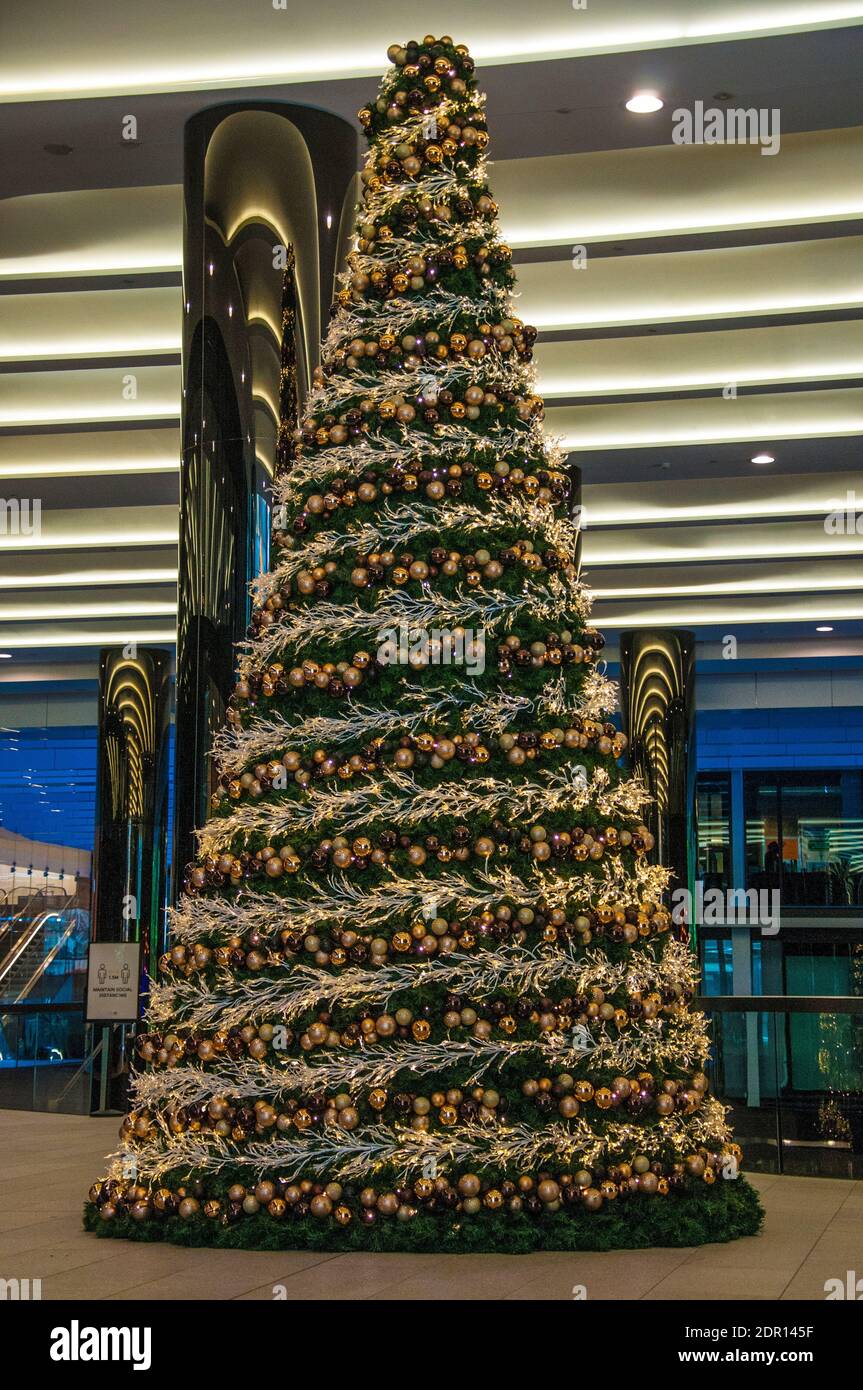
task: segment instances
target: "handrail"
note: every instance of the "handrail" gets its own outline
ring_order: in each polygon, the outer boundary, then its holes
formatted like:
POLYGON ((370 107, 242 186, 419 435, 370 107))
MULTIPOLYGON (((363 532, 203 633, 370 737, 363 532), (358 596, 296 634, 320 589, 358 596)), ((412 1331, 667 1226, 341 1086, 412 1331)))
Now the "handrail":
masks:
POLYGON ((0 1018, 9 1015, 32 1015, 42 1013, 82 1013, 84 1008, 84 1000, 52 1002, 0 1003, 0 1018))
POLYGON ((9 972, 27 948, 31 945, 39 931, 43 929, 48 921, 58 918, 60 914, 53 912, 45 912, 35 918, 29 929, 24 932, 10 949, 0 966, 0 984, 5 978, 9 972))
MULTIPOLYGON (((0 943, 8 935, 12 934, 21 919, 29 916, 29 906, 34 898, 43 898, 47 896, 43 889, 34 890, 21 903, 16 905, 17 909, 12 916, 0 929, 0 943)), ((70 906, 78 906, 78 894, 77 890, 71 894, 64 894, 63 899, 70 906)), ((5 957, 1 957, 0 962, 0 970, 5 963, 5 957)), ((13 945, 9 950, 15 950, 13 945)))
POLYGON ((99 1041, 87 1056, 82 1060, 81 1064, 56 1098, 54 1103, 55 1107, 59 1107, 59 1105, 87 1067, 93 1065, 103 1049, 104 1043, 104 1032, 102 1032, 99 1041))
MULTIPOLYGON (((73 918, 67 925, 65 930, 51 949, 38 963, 31 976, 14 1002, 19 1003, 25 999, 40 980, 46 969, 54 960, 77 926, 77 921, 73 918)), ((50 914, 55 917, 60 914, 50 914)))

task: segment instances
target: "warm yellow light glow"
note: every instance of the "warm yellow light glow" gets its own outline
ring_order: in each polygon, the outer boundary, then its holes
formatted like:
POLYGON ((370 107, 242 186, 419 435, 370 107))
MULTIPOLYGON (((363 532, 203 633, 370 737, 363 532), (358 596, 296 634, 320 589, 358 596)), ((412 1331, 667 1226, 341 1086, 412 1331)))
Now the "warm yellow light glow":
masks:
POLYGON ((536 309, 524 310, 526 318, 541 331, 561 331, 604 327, 650 325, 663 323, 688 322, 803 312, 836 312, 861 306, 863 299, 854 287, 849 287, 849 294, 839 299, 783 293, 779 296, 757 295, 737 300, 721 299, 691 299, 679 309, 670 309, 667 301, 657 300, 641 307, 636 315, 623 306, 598 314, 536 309))
POLYGON ((136 400, 122 401, 112 408, 107 407, 105 401, 61 403, 55 406, 48 404, 40 408, 31 408, 20 414, 12 408, 0 411, 0 427, 25 428, 50 424, 97 423, 119 423, 131 420, 171 420, 180 418, 180 401, 164 398, 155 401, 136 400))
POLYGON ((657 236, 706 234, 736 229, 789 226, 855 219, 863 216, 863 195, 849 192, 845 197, 812 206, 803 205, 771 208, 768 216, 757 217, 757 206, 750 199, 735 207, 730 199, 724 216, 705 220, 696 212, 678 217, 659 216, 641 221, 635 211, 631 220, 593 224, 587 228, 574 220, 563 223, 508 223, 504 212, 504 233, 507 243, 515 249, 532 247, 586 244, 612 239, 618 241, 657 236))
POLYGON ((30 575, 0 574, 0 589, 27 589, 48 588, 58 591, 71 587, 110 587, 120 585, 172 584, 177 582, 178 572, 176 568, 154 568, 137 570, 82 570, 70 572, 30 575))
POLYGON ((94 647, 129 643, 176 642, 176 628, 147 631, 134 630, 85 632, 79 631, 59 632, 55 635, 37 632, 13 636, 4 636, 2 640, 4 648, 16 650, 51 647, 94 647))
POLYGON ((179 470, 179 460, 171 458, 143 458, 130 460, 87 460, 63 462, 41 462, 10 464, 0 463, 0 479, 46 477, 64 477, 175 472, 179 470))
POLYGON ((59 358, 66 360, 106 358, 127 355, 147 356, 179 352, 181 347, 181 333, 164 334, 157 337, 137 336, 131 326, 130 332, 121 337, 102 334, 92 338, 84 336, 75 339, 41 340, 24 338, 0 342, 0 361, 46 361, 59 358))
POLYGON ((768 498, 760 501, 659 507, 633 502, 629 507, 607 508, 585 501, 583 508, 583 523, 585 532, 597 527, 625 527, 658 523, 669 523, 761 520, 796 519, 822 516, 834 511, 842 505, 833 497, 822 502, 768 498))
POLYGON ((61 254, 35 258, 5 259, 0 270, 0 280, 65 278, 83 276, 97 277, 121 274, 165 273, 182 271, 181 253, 178 239, 177 253, 159 255, 130 251, 107 255, 102 249, 65 252, 61 254))
POLYGON ((623 588, 592 587, 592 592, 598 600, 615 601, 634 598, 704 597, 729 595, 742 596, 753 593, 799 593, 803 586, 808 591, 848 591, 863 590, 863 573, 857 576, 843 576, 837 579, 833 578, 807 575, 804 583, 799 576, 771 579, 759 579, 749 576, 744 580, 733 580, 710 583, 635 586, 623 588))
MULTIPOLYGON (((674 427, 669 416, 663 426, 627 433, 610 425, 606 428, 581 429, 563 434, 562 446, 572 452, 608 448, 646 448, 703 443, 724 443, 745 442, 752 437, 752 428, 734 428, 733 417, 726 429, 719 429, 712 422, 702 427, 674 427)), ((784 430, 779 423, 771 427, 771 436, 776 439, 842 437, 859 433, 863 427, 863 419, 850 415, 830 420, 792 421, 784 430)), ((553 416, 549 423, 550 432, 554 433, 553 416)))
POLYGON ((635 626, 655 626, 666 627, 679 625, 696 626, 742 625, 765 622, 774 623, 816 622, 824 616, 853 621, 863 618, 863 604, 851 604, 837 612, 834 604, 832 611, 826 614, 801 607, 789 609, 780 606, 760 609, 732 608, 699 611, 697 607, 674 610, 658 609, 630 610, 623 614, 607 615, 604 611, 601 616, 602 627, 607 630, 635 626))
POLYGON ((863 374, 863 353, 856 359, 847 357, 834 362, 818 359, 785 366, 776 365, 772 371, 768 364, 750 367, 730 360, 724 370, 694 369, 690 372, 651 371, 648 364, 637 374, 622 367, 615 373, 591 375, 590 370, 579 370, 578 374, 568 377, 558 375, 548 381, 540 371, 539 392, 547 399, 600 395, 630 394, 675 391, 720 390, 732 380, 737 387, 743 386, 783 384, 813 381, 856 379, 863 374))
POLYGON ((175 602, 153 601, 112 601, 107 604, 104 600, 100 602, 71 604, 52 604, 48 606, 28 605, 0 607, 0 621, 8 622, 29 621, 45 621, 94 618, 109 619, 116 617, 172 616, 176 614, 177 606, 175 602))
POLYGON ((795 558, 837 558, 847 555, 863 555, 863 538, 826 537, 822 535, 811 542, 790 541, 770 543, 762 538, 754 540, 749 546, 741 544, 689 546, 654 546, 650 548, 610 550, 606 555, 595 555, 586 545, 585 562, 591 571, 601 567, 672 564, 686 562, 710 563, 714 561, 795 558))
POLYGON ((0 555, 5 551, 28 551, 84 549, 141 546, 176 545, 178 540, 178 527, 145 529, 134 524, 129 530, 116 530, 112 532, 87 532, 47 535, 12 535, 0 536, 0 555))
MULTIPOLYGON (((61 46, 63 66, 42 54, 39 68, 12 64, 0 88, 0 99, 15 101, 295 82, 378 76, 383 51, 392 38, 392 15, 370 16, 360 37, 355 27, 355 7, 331 2, 306 17, 300 29, 270 27, 266 43, 250 14, 246 34, 229 28, 220 39, 218 14, 214 13, 207 36, 207 56, 196 58, 196 45, 155 44, 145 20, 123 57, 101 56, 101 62, 70 56, 68 43, 61 46), (165 52, 182 55, 166 59, 165 52)), ((720 41, 761 34, 786 33, 850 24, 863 17, 860 0, 840 0, 813 6, 803 0, 743 5, 701 0, 696 8, 690 1, 664 4, 660 12, 644 17, 638 7, 628 6, 611 14, 593 13, 593 5, 573 13, 571 5, 533 5, 530 24, 507 22, 506 7, 499 8, 493 21, 488 6, 466 7, 439 0, 436 28, 459 34, 480 64, 492 65, 720 41)))

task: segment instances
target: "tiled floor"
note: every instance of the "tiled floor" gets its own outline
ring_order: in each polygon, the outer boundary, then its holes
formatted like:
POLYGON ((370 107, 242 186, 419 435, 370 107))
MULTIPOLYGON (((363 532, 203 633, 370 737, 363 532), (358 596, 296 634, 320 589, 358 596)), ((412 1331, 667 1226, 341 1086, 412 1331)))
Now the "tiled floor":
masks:
POLYGON ((40 1278, 46 1299, 272 1299, 277 1285, 289 1300, 573 1299, 576 1287, 583 1286, 589 1299, 625 1300, 824 1299, 826 1280, 863 1272, 863 1183, 824 1179, 755 1177, 767 1211, 764 1234, 725 1245, 598 1254, 546 1253, 524 1256, 338 1255, 209 1251, 101 1240, 80 1229, 81 1205, 90 1182, 101 1172, 102 1155, 114 1146, 118 1121, 4 1111, 0 1115, 0 1278, 40 1278))

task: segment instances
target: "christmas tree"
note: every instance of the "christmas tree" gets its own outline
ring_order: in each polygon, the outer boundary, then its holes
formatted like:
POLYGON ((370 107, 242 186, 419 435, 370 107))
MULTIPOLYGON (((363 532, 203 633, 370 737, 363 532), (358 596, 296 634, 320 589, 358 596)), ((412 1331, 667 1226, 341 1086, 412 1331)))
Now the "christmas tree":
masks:
POLYGON ((355 244, 287 465, 276 481, 275 568, 261 580, 227 727, 218 738, 220 780, 152 994, 120 1150, 90 1194, 85 1222, 103 1234, 263 1248, 515 1250, 693 1243, 755 1231, 761 1218, 756 1194, 736 1173, 740 1155, 703 1071, 709 1045, 703 1016, 688 1010, 696 979, 690 950, 663 903, 667 872, 650 861, 642 789, 617 768, 627 742, 608 717, 616 704, 575 562, 578 528, 564 456, 544 436, 531 359, 536 332, 514 314, 512 252, 501 240, 487 178, 484 103, 466 47, 430 37, 393 49, 377 100, 358 113, 369 141, 355 244))

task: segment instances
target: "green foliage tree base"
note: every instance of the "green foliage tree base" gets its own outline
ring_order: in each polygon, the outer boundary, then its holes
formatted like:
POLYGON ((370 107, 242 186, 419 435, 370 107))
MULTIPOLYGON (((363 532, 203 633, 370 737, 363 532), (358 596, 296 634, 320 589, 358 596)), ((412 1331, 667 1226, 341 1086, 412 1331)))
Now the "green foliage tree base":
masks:
POLYGON ((328 1223, 277 1222, 264 1212, 228 1226, 201 1216, 188 1220, 172 1217, 139 1223, 120 1213, 110 1222, 103 1221, 93 1203, 85 1206, 84 1225, 99 1236, 153 1242, 162 1240, 184 1246, 252 1250, 303 1249, 342 1252, 486 1253, 521 1254, 542 1250, 603 1251, 657 1247, 682 1247, 724 1242, 759 1233, 764 1213, 757 1191, 742 1176, 733 1181, 719 1181, 712 1187, 694 1185, 664 1198, 638 1197, 607 1204, 599 1213, 572 1209, 531 1218, 524 1215, 485 1211, 467 1220, 421 1212, 408 1223, 391 1220, 370 1228, 354 1224, 342 1230, 328 1223))

